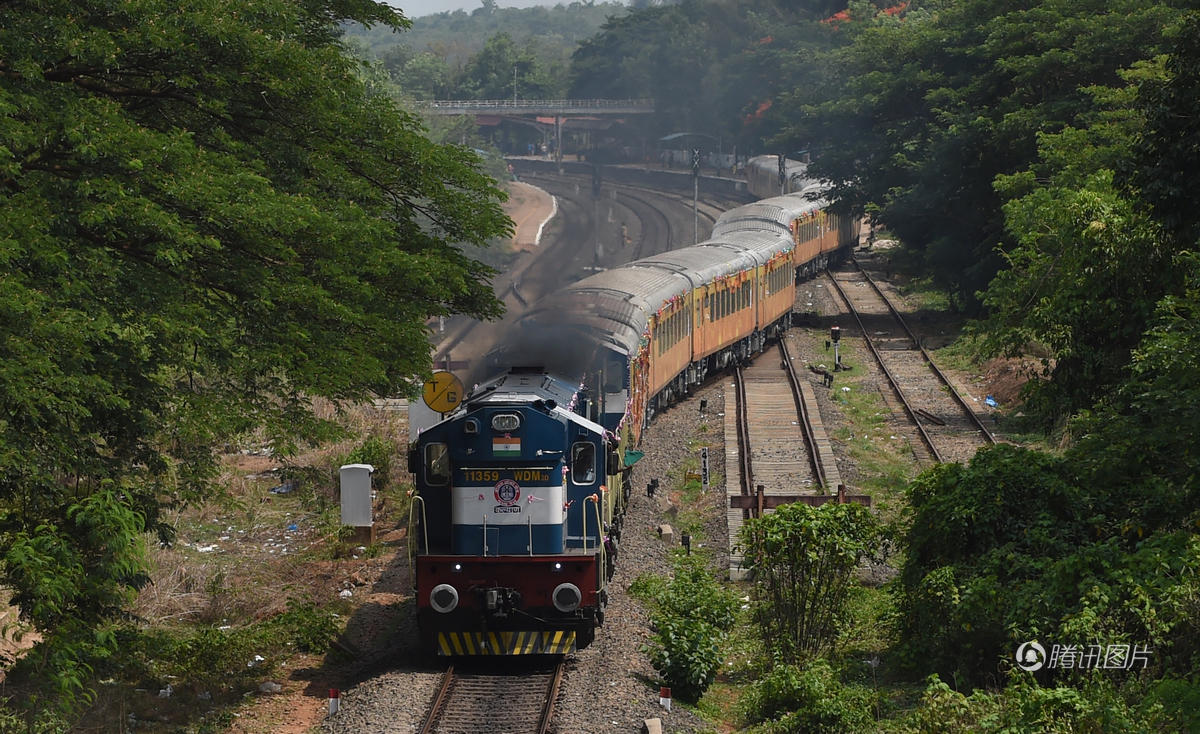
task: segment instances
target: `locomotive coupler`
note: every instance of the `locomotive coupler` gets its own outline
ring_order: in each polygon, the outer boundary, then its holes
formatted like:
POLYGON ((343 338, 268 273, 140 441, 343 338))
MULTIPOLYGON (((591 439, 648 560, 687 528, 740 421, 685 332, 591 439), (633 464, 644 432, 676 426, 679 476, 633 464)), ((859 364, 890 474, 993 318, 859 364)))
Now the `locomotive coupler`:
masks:
POLYGON ((521 596, 516 589, 505 587, 492 587, 479 590, 483 606, 492 618, 504 618, 510 615, 520 606, 521 596))

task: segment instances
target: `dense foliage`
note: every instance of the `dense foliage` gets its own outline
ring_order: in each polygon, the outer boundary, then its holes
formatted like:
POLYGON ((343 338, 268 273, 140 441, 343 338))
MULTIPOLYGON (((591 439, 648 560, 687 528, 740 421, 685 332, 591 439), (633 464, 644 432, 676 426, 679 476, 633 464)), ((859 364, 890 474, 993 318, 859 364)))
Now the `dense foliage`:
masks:
POLYGON ((171 540, 159 508, 209 494, 216 446, 257 428, 280 455, 329 429, 309 411, 314 395, 347 401, 400 392, 430 366, 424 320, 458 311, 488 318, 500 310, 487 282, 491 270, 463 255, 455 243, 481 244, 508 231, 496 190, 468 150, 429 143, 416 121, 385 97, 370 94, 338 40, 337 22, 347 19, 399 28, 406 22, 387 6, 366 0, 143 0, 123 2, 5 2, 0 30, 0 491, 0 583, 12 590, 23 620, 42 632, 44 640, 19 662, 9 681, 31 681, 28 705, 68 700, 87 683, 89 666, 114 650, 111 624, 144 581, 142 533, 150 529, 171 540))
POLYGON ((506 99, 516 94, 523 99, 554 99, 566 97, 569 58, 579 44, 594 35, 609 18, 626 14, 629 10, 621 3, 567 3, 551 7, 503 8, 487 2, 470 13, 459 10, 415 18, 407 31, 399 36, 379 27, 347 26, 347 40, 366 57, 380 61, 404 96, 414 99, 506 99))
POLYGON ((861 730, 873 724, 866 701, 868 697, 863 689, 844 686, 837 678, 837 673, 824 659, 817 659, 801 667, 789 664, 776 665, 752 687, 740 704, 745 720, 753 725, 746 730, 752 734, 786 734, 790 732, 812 732, 816 734, 836 734, 842 732, 861 730))
POLYGON ((828 3, 739 3, 728 0, 686 0, 677 4, 664 5, 610 20, 598 35, 582 44, 571 61, 571 97, 654 98, 657 112, 652 132, 659 135, 682 131, 702 132, 715 138, 714 144, 728 151, 737 146, 742 153, 760 152, 766 132, 762 118, 776 95, 789 90, 787 70, 814 72, 812 62, 817 52, 839 41, 828 28, 816 22, 829 10, 828 3))

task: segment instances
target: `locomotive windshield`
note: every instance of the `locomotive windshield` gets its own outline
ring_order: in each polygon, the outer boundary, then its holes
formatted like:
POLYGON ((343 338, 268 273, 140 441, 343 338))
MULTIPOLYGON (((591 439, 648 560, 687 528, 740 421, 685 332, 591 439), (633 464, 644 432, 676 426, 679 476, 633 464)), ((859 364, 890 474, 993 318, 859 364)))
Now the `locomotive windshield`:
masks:
POLYGON ((589 484, 595 481, 596 475, 596 456, 594 444, 586 442, 577 442, 572 445, 571 454, 571 481, 576 484, 589 484))
POLYGON ((450 477, 450 467, 448 447, 446 443, 430 443, 425 446, 425 471, 427 484, 437 486, 443 486, 449 483, 450 477))

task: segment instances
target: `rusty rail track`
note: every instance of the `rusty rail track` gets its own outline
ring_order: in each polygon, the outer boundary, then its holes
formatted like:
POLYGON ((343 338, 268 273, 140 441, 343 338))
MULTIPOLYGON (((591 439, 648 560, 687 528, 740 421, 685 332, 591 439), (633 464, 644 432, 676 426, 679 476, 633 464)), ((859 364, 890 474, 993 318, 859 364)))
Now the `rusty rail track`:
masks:
MULTIPOLYGON (((876 363, 899 401, 907 417, 916 430, 921 440, 935 463, 942 463, 945 459, 919 417, 924 417, 930 424, 945 425, 945 421, 924 408, 914 407, 908 396, 887 364, 863 322, 859 312, 842 286, 832 273, 827 273, 828 278, 846 306, 876 363)), ((851 258, 852 263, 912 343, 913 349, 920 354, 925 364, 941 384, 987 443, 996 443, 995 437, 983 424, 970 406, 932 359, 891 301, 855 259, 851 258)))
POLYGON ((825 468, 824 461, 816 441, 813 427, 807 404, 801 393, 799 378, 796 373, 785 341, 782 337, 779 341, 779 347, 783 366, 786 371, 789 383, 797 410, 798 421, 802 431, 811 467, 820 486, 828 490, 830 485, 825 468))
MULTIPOLYGON (((736 421, 741 497, 731 498, 731 506, 743 508, 743 517, 761 517, 766 510, 791 502, 804 501, 813 503, 828 500, 821 490, 830 488, 824 461, 813 430, 812 421, 784 340, 778 342, 780 366, 794 405, 781 411, 774 405, 759 404, 755 411, 756 422, 752 424, 745 374, 741 365, 735 368, 736 421), (756 475, 752 456, 756 450, 767 465, 762 485, 756 475), (765 449, 751 438, 757 433, 761 437, 764 431, 776 437, 765 449), (796 461, 795 452, 805 452, 807 469, 800 468, 805 463, 796 461), (811 483, 811 491, 803 491, 798 487, 805 482, 811 483), (798 443, 795 431, 787 433, 795 425, 799 434, 798 443)), ((774 381, 764 382, 761 366, 757 366, 757 401, 764 400, 762 386, 774 381)), ((770 359, 764 352, 755 359, 770 359)))
POLYGON ((548 734, 565 667, 565 656, 556 656, 553 662, 531 670, 516 671, 504 674, 465 672, 449 665, 419 734, 495 734, 499 732, 510 734, 548 734))
MULTIPOLYGON (((754 495, 753 478, 753 472, 749 439, 749 423, 746 407, 745 382, 742 368, 739 364, 734 370, 736 403, 736 424, 739 465, 740 488, 742 497, 750 497, 754 495)), ((748 507, 742 515, 749 517, 751 513, 748 507)))
POLYGON ((911 330, 891 300, 855 258, 851 257, 851 261, 874 291, 880 298, 922 355, 926 363, 937 378, 948 390, 950 394, 963 410, 969 419, 976 427, 985 441, 994 445, 997 441, 994 435, 985 426, 967 402, 937 365, 924 347, 920 340, 911 330))

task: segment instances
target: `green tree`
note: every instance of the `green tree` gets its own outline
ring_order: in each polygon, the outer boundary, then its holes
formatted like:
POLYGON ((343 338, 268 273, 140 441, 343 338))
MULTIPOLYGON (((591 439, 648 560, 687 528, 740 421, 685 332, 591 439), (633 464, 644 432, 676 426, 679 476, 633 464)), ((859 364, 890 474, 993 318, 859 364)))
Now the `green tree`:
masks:
POLYGON ((1096 108, 1089 86, 1119 86, 1121 70, 1165 50, 1163 32, 1182 12, 1174 4, 1151 0, 1055 0, 1041 3, 967 1, 908 5, 905 13, 862 16, 841 28, 854 41, 826 57, 830 68, 826 83, 801 88, 784 100, 782 113, 791 122, 778 141, 787 148, 813 144, 819 154, 814 171, 832 181, 834 196, 856 211, 869 211, 921 257, 923 267, 964 307, 976 307, 976 296, 1003 265, 998 253, 1012 244, 1006 239, 1002 197, 993 185, 997 176, 1026 170, 1037 158, 1037 136, 1062 130, 1096 108))
POLYGON ((0 30, 0 494, 0 583, 13 590, 23 618, 45 636, 9 679, 30 681, 32 709, 85 686, 89 663, 113 649, 109 624, 143 581, 141 550, 144 529, 171 538, 158 510, 212 492, 216 445, 258 426, 280 454, 329 431, 309 410, 313 395, 349 401, 404 391, 430 366, 424 320, 456 311, 491 318, 501 310, 487 283, 491 270, 463 255, 455 243, 482 244, 510 228, 499 207, 500 195, 468 150, 429 143, 415 119, 365 87, 337 38, 342 20, 403 28, 405 19, 384 4, 363 0, 141 0, 116 4, 102 0, 5 2, 0 30))
POLYGON ((871 512, 863 505, 827 503, 816 507, 795 503, 781 506, 774 513, 753 519, 742 527, 741 542, 748 570, 753 575, 755 600, 754 614, 758 630, 775 661, 796 664, 831 647, 838 631, 853 571, 862 559, 875 553, 881 532, 871 512))
POLYGON ((984 295, 990 318, 980 326, 990 352, 1012 356, 1039 350, 1043 356, 1044 378, 1027 384, 1028 410, 1048 419, 1064 417, 1090 405, 1123 379, 1130 354, 1148 325, 1158 299, 1178 286, 1177 272, 1169 266, 1173 252, 1145 208, 1117 180, 1114 172, 1130 165, 1132 142, 1144 123, 1134 104, 1138 85, 1162 75, 1160 64, 1143 64, 1125 74, 1131 83, 1122 88, 1093 88, 1097 111, 1079 120, 1083 125, 1039 137, 1039 159, 1026 172, 997 178, 997 188, 1008 200, 1004 207, 1007 227, 1016 243, 1005 256, 1007 267, 998 274, 984 295))
POLYGON ((1200 14, 1192 11, 1172 34, 1171 53, 1166 63, 1166 76, 1140 84, 1138 105, 1147 115, 1146 133, 1136 138, 1134 163, 1128 176, 1143 200, 1150 205, 1155 217, 1182 246, 1192 247, 1200 242, 1200 214, 1193 203, 1200 163, 1200 128, 1195 121, 1200 91, 1200 14))
POLYGON ((519 48, 508 34, 499 34, 489 39, 482 50, 471 58, 455 82, 455 93, 459 98, 492 99, 511 99, 515 93, 521 98, 543 99, 561 97, 564 84, 545 68, 542 61, 531 47, 519 48))

